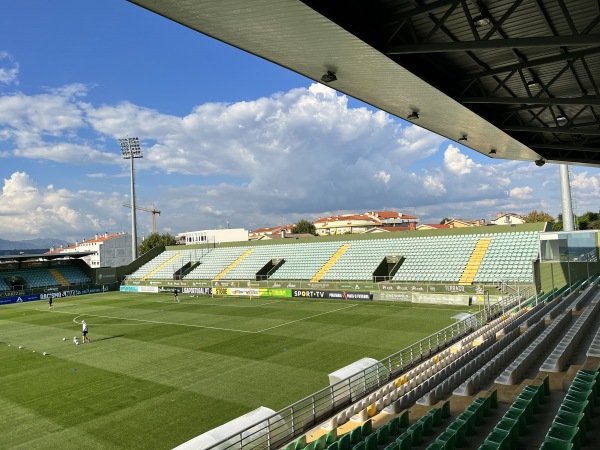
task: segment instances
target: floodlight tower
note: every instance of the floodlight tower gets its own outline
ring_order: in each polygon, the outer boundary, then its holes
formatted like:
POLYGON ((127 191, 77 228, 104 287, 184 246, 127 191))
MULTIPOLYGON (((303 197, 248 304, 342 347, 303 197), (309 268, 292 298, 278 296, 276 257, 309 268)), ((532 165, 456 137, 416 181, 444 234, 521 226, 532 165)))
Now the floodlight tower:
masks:
POLYGON ((119 139, 119 142, 124 159, 130 159, 131 191, 131 200, 132 222, 132 260, 137 259, 137 235, 136 216, 135 193, 134 166, 134 159, 143 157, 141 148, 139 143, 139 139, 136 137, 130 138, 128 137, 124 139, 119 139))

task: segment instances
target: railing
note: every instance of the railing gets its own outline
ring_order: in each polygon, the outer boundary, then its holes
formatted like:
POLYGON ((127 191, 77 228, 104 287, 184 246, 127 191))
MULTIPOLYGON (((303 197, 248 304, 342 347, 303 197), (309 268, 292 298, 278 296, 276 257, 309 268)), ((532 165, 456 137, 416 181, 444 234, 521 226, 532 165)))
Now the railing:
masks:
MULTIPOLYGON (((437 352, 447 347, 461 338, 480 328, 489 321, 516 306, 522 301, 523 297, 512 294, 506 298, 489 306, 465 319, 447 327, 428 337, 384 359, 349 378, 321 390, 279 411, 268 418, 212 445, 210 449, 217 448, 221 450, 258 449, 276 449, 293 439, 305 433, 317 424, 322 422, 353 403, 388 383, 393 379, 437 352)), ((521 290, 521 295, 529 294, 530 288, 521 290)))

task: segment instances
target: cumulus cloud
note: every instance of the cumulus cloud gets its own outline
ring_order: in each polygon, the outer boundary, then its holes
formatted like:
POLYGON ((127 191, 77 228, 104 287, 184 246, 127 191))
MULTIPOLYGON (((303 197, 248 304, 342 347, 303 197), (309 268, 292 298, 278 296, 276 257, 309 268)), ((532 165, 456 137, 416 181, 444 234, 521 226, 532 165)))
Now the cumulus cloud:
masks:
POLYGON ((477 166, 473 160, 466 155, 462 154, 458 148, 450 144, 444 153, 444 163, 447 170, 458 175, 465 175, 471 173, 477 166))
POLYGON ((516 187, 512 189, 509 191, 509 195, 511 198, 520 199, 531 199, 532 197, 533 190, 532 188, 528 186, 523 186, 525 187, 516 187))
POLYGON ((578 174, 573 174, 572 181, 572 189, 576 194, 577 197, 587 200, 592 198, 597 199, 600 195, 600 177, 589 174, 589 171, 584 171, 578 174))
MULTIPOLYGON (((74 84, 50 89, 36 96, 16 91, 0 97, 0 156, 53 162, 58 168, 76 165, 88 168, 81 173, 96 190, 72 190, 65 180, 52 180, 53 188, 41 189, 29 175, 18 172, 5 181, 5 189, 22 188, 26 207, 47 219, 59 216, 57 231, 73 237, 78 231, 85 237, 100 231, 129 229, 129 218, 120 206, 129 190, 128 182, 118 183, 124 194, 114 194, 111 181, 130 176, 115 139, 129 135, 140 137, 145 157, 136 163, 138 197, 164 211, 158 221, 159 229, 178 231, 226 226, 252 228, 340 213, 384 209, 413 212, 424 221, 434 222, 442 217, 492 218, 500 211, 525 213, 557 195, 558 183, 551 182, 557 167, 549 164, 542 168, 524 162, 487 160, 414 125, 404 123, 383 112, 349 105, 348 98, 325 86, 317 84, 243 102, 200 104, 181 117, 126 102, 98 105, 84 101, 91 86, 74 84)), ((27 224, 8 194, 1 197, 0 205, 8 215, 7 228, 32 236, 49 234, 44 221, 27 224)), ((598 178, 586 172, 574 178, 574 190, 600 184, 598 178)), ((138 222, 148 221, 145 215, 138 215, 138 222)))
POLYGON ((2 219, 0 223, 0 234, 5 239, 23 239, 35 237, 52 237, 75 240, 86 233, 90 234, 107 229, 114 229, 117 222, 110 217, 109 213, 118 214, 120 194, 88 191, 73 192, 63 188, 56 188, 52 185, 45 187, 39 187, 26 172, 15 172, 8 179, 4 179, 0 201, 0 215, 2 219))
POLYGON ((388 184, 391 178, 391 175, 383 170, 381 170, 374 176, 375 180, 384 184, 388 184))

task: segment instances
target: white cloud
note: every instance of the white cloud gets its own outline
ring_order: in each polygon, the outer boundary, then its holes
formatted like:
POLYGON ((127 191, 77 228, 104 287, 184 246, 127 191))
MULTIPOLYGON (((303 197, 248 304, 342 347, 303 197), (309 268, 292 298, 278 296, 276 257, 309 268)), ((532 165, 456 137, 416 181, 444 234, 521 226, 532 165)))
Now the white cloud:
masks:
POLYGON ((453 145, 449 145, 444 154, 444 162, 445 166, 449 171, 459 175, 465 175, 471 173, 477 166, 474 161, 467 156, 461 153, 459 149, 453 145))
POLYGON ((374 176, 375 180, 384 184, 388 184, 391 178, 391 175, 383 170, 381 170, 374 176))
POLYGON ((434 196, 438 197, 446 193, 446 188, 442 180, 442 177, 437 174, 428 174, 424 176, 424 186, 427 191, 434 196))
POLYGON ((17 79, 19 71, 19 65, 12 56, 12 55, 5 51, 0 51, 0 83, 6 84, 17 83, 17 79))
POLYGON ((523 186, 525 187, 516 187, 512 189, 509 191, 509 195, 511 198, 520 199, 531 199, 532 197, 533 190, 532 188, 528 186, 523 186))
POLYGON ((573 190, 578 198, 587 200, 592 198, 597 200, 600 195, 600 179, 598 176, 590 175, 588 171, 584 171, 578 174, 573 174, 571 185, 573 190))
MULTIPOLYGON (((90 87, 74 83, 32 96, 18 92, 0 97, 0 156, 53 162, 58 171, 74 164, 90 167, 80 173, 97 191, 82 192, 68 188, 68 180, 51 180, 54 189, 39 189, 33 179, 24 184, 36 190, 25 206, 46 220, 38 224, 22 225, 17 208, 10 211, 5 231, 15 230, 28 237, 52 233, 89 236, 99 231, 129 229, 129 219, 120 206, 129 190, 128 183, 116 183, 124 194, 114 194, 112 181, 129 176, 128 172, 99 171, 98 166, 114 165, 125 169, 116 138, 127 136, 140 136, 145 157, 136 163, 136 182, 141 203, 154 204, 164 212, 159 219, 159 230, 184 231, 229 225, 250 228, 298 220, 338 213, 383 209, 417 212, 422 221, 434 221, 442 217, 494 218, 499 211, 522 213, 541 207, 559 195, 556 166, 537 167, 533 164, 513 161, 484 160, 476 153, 465 153, 439 136, 411 124, 406 126, 383 112, 349 106, 348 98, 323 85, 314 85, 240 103, 209 103, 196 106, 186 115, 174 116, 127 102, 99 106, 81 101, 90 87), (61 217, 58 228, 46 227, 54 216, 61 217), (60 200, 49 204, 49 200, 60 194, 60 200)), ((596 185, 600 192, 600 179, 586 171, 574 179, 574 190, 596 185)), ((150 218, 138 215, 141 233, 150 225, 150 218)), ((0 209, 12 204, 5 198, 0 199, 0 209)), ((7 184, 16 184, 12 176, 7 184)))
POLYGON ((107 193, 87 191, 74 192, 51 185, 44 188, 38 186, 26 172, 15 172, 8 179, 4 179, 4 183, 0 197, 0 215, 2 219, 0 223, 0 234, 5 240, 25 239, 35 237, 53 237, 74 240, 85 236, 89 237, 95 233, 107 229, 115 229, 117 222, 111 218, 111 213, 115 215, 121 215, 120 206, 121 194, 107 192, 107 193))

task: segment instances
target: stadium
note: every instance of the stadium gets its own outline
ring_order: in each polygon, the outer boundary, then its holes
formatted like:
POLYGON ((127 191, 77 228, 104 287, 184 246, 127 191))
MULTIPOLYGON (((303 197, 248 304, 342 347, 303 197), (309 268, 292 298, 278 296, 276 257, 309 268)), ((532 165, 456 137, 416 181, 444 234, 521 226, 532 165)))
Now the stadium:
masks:
MULTIPOLYGON (((91 268, 82 260, 88 253, 8 255, 0 258, 0 404, 5 412, 1 448, 124 448, 336 450, 594 448, 599 437, 598 390, 600 347, 598 232, 570 230, 565 219, 565 231, 556 232, 546 223, 354 235, 318 236, 298 239, 157 247, 124 266, 91 268), (80 346, 78 341, 83 321, 89 323, 91 343, 80 346)), ((597 2, 494 2, 485 10, 480 2, 451 1, 375 2, 369 7, 353 2, 293 2, 282 0, 247 2, 172 2, 164 0, 139 0, 135 4, 327 84, 400 117, 407 117, 448 138, 468 140, 469 147, 490 157, 536 162, 597 164, 598 38, 599 11, 597 2), (543 90, 532 94, 531 68, 543 90)))

